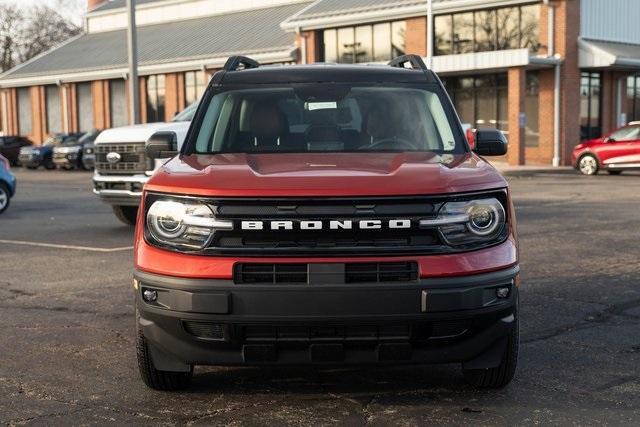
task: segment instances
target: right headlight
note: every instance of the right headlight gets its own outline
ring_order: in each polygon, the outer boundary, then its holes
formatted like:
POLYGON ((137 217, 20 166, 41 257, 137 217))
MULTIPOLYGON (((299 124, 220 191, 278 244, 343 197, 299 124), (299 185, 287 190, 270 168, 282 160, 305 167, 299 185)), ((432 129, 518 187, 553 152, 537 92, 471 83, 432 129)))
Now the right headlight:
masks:
POLYGON ((502 234, 506 223, 506 217, 505 210, 501 202, 495 198, 486 198, 466 201, 448 202, 441 207, 435 219, 420 220, 420 226, 427 228, 436 227, 447 244, 454 246, 487 243, 497 240, 502 234))
POLYGON ((146 223, 148 231, 153 239, 160 244, 178 249, 196 250, 203 249, 208 243, 218 229, 233 229, 233 222, 217 220, 209 206, 196 201, 186 200, 161 200, 153 201, 147 212, 146 217, 146 223))

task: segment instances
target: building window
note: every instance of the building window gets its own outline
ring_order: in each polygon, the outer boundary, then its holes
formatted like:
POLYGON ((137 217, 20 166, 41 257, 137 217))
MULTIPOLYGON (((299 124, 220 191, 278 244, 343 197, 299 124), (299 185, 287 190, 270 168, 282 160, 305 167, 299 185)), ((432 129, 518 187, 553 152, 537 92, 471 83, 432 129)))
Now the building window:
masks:
POLYGON ((199 100, 202 96, 206 88, 207 84, 206 71, 191 71, 185 73, 185 99, 186 105, 190 105, 195 102, 199 100))
POLYGON ((443 15, 439 15, 434 18, 434 55, 440 55, 457 54, 522 48, 526 48, 535 53, 539 47, 539 28, 540 6, 535 4, 517 7, 507 7, 443 15))
POLYGON ((147 122, 160 122, 165 121, 165 75, 152 75, 147 77, 146 83, 147 103, 147 122))
POLYGON ((462 122, 468 124, 474 128, 496 128, 508 134, 508 118, 507 77, 505 73, 463 77, 449 77, 442 80, 453 102, 462 122))
POLYGON ((115 127, 126 126, 128 123, 128 108, 126 100, 126 96, 125 81, 122 79, 114 79, 109 82, 109 99, 110 109, 111 127, 115 127))
POLYGON ((633 75, 628 77, 627 82, 627 97, 626 118, 627 122, 640 120, 640 75, 633 75))
POLYGON ((580 130, 582 140, 594 138, 601 136, 601 74, 597 72, 581 72, 580 100, 580 130))
POLYGON ((32 134, 32 118, 31 99, 30 88, 19 88, 17 91, 18 117, 19 131, 20 135, 24 136, 32 134))
POLYGON ((46 98, 46 110, 47 128, 49 134, 61 133, 61 123, 62 121, 61 117, 60 94, 59 86, 54 85, 48 85, 45 92, 46 98))
POLYGON ((81 132, 86 132, 90 130, 94 127, 93 116, 93 103, 91 83, 79 83, 76 87, 76 91, 78 126, 78 130, 81 132))
POLYGON ((525 146, 530 147, 539 147, 539 74, 535 71, 526 73, 525 102, 525 116, 526 120, 525 127, 525 146))
POLYGON ((401 21, 376 24, 325 30, 323 32, 324 61, 329 62, 350 63, 381 62, 390 60, 405 53, 406 37, 406 21, 401 21))

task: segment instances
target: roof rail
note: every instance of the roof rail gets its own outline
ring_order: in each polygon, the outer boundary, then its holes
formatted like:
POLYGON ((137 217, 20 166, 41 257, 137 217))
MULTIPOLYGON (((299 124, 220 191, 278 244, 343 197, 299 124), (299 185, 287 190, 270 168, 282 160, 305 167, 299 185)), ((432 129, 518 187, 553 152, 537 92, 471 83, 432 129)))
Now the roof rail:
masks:
POLYGON ((391 60, 388 65, 392 67, 403 68, 407 68, 406 65, 407 63, 411 65, 411 68, 415 69, 426 70, 428 69, 421 57, 419 55, 411 54, 399 56, 391 60))
POLYGON ((230 56, 224 65, 223 69, 227 71, 237 71, 243 69, 248 69, 257 68, 261 65, 258 62, 250 58, 243 56, 230 56))

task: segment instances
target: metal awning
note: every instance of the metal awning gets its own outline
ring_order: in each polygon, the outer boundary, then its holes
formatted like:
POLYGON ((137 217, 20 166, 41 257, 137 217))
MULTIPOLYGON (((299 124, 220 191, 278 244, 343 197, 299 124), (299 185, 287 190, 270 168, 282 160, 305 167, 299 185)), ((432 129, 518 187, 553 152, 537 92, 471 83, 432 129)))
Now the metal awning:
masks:
POLYGON ((436 56, 432 58, 432 63, 431 68, 436 72, 443 75, 459 74, 472 72, 477 73, 478 71, 489 72, 505 71, 510 68, 515 67, 524 67, 528 69, 536 69, 552 67, 560 62, 560 59, 553 57, 546 57, 534 55, 526 48, 515 49, 496 51, 451 55, 436 56))
POLYGON ((599 40, 585 39, 578 39, 579 53, 579 67, 587 69, 590 68, 602 68, 626 70, 640 68, 640 45, 599 40))

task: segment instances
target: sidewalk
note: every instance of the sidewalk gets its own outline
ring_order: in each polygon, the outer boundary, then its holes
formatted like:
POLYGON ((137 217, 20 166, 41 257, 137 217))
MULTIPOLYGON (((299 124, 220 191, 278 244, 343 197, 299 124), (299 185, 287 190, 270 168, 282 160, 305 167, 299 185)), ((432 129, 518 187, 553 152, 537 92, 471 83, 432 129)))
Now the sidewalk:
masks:
POLYGON ((578 173, 572 166, 564 166, 554 167, 550 165, 536 165, 512 166, 505 162, 490 162, 499 172, 505 176, 530 176, 541 173, 550 174, 576 174, 578 173))

